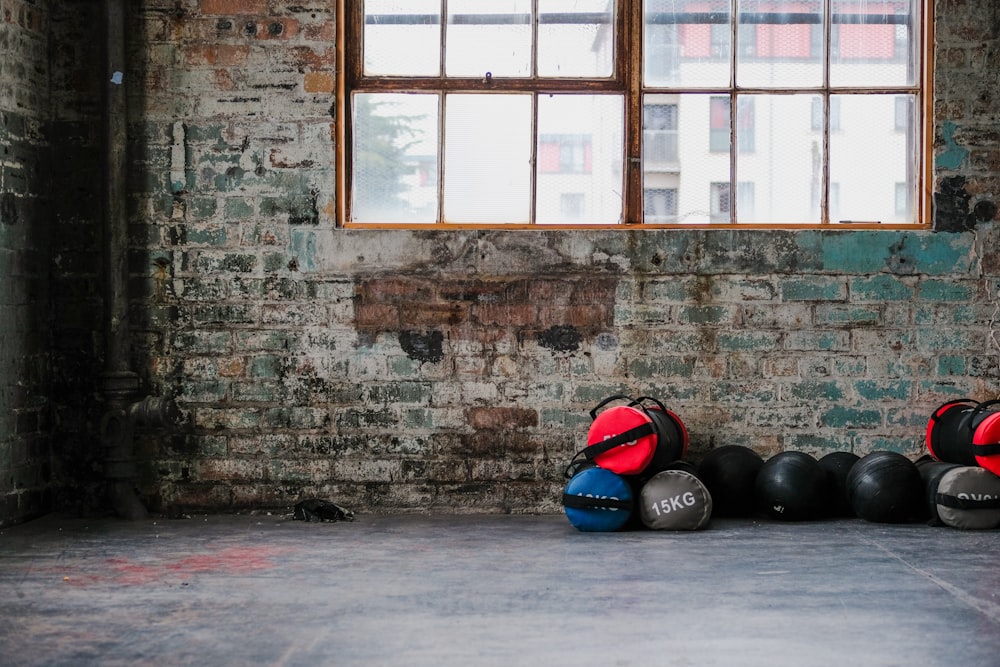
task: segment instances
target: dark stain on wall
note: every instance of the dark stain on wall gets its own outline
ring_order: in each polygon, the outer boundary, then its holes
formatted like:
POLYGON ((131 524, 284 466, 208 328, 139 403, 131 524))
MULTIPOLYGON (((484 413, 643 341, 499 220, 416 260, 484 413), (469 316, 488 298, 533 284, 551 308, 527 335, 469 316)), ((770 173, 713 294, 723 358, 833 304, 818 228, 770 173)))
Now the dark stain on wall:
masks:
POLYGON ((977 202, 970 211, 971 196, 966 189, 966 178, 962 176, 953 176, 942 179, 939 192, 934 194, 934 230, 941 232, 960 232, 973 230, 976 225, 992 221, 997 213, 997 206, 992 200, 982 200, 977 202))
POLYGON ((558 352, 569 352, 576 351, 579 347, 582 337, 580 333, 575 327, 567 325, 557 325, 540 332, 536 336, 538 343, 542 346, 558 352))
POLYGON ((424 362, 440 362, 443 358, 443 335, 441 331, 432 331, 425 333, 407 330, 399 332, 399 341, 402 348, 411 359, 424 362))
POLYGON ((16 198, 14 194, 8 192, 0 196, 0 223, 13 225, 18 223, 19 219, 18 209, 16 203, 16 198))

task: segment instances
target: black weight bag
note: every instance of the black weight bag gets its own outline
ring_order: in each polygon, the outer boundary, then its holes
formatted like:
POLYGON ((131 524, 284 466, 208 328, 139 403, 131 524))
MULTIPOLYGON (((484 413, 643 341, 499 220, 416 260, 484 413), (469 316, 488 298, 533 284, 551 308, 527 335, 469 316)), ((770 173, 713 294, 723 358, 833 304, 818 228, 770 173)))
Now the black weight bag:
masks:
POLYGON ((926 509, 929 524, 938 526, 943 525, 937 509, 937 490, 941 477, 950 470, 966 467, 960 464, 937 461, 930 454, 919 457, 915 462, 923 484, 926 509))
POLYGON ((701 529, 708 523, 712 512, 712 497, 703 483, 692 473, 678 469, 663 470, 651 478, 642 487, 639 498, 639 510, 643 525, 654 530, 688 531, 701 529))
POLYGON ((937 460, 969 466, 980 466, 1000 476, 1000 409, 1000 400, 992 400, 979 403, 968 398, 947 402, 934 411, 928 423, 926 434, 926 444, 929 453, 937 460))
POLYGON ((939 479, 935 495, 936 511, 942 523, 953 528, 966 529, 992 529, 1000 526, 1000 477, 983 468, 962 466, 946 471, 939 479))

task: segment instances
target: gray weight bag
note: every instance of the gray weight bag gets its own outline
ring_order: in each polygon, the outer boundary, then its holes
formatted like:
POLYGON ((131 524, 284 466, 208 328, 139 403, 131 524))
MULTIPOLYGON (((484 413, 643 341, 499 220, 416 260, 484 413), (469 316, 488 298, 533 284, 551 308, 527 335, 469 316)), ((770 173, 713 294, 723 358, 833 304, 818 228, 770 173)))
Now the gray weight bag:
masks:
POLYGON ((712 512, 712 498, 704 484, 692 473, 682 470, 665 470, 655 475, 644 484, 640 492, 640 516, 644 525, 651 529, 680 531, 701 529, 708 523, 712 512))
POLYGON ((943 524, 954 528, 965 529, 992 529, 1000 526, 1000 477, 985 468, 966 466, 961 466, 948 471, 939 479, 935 496, 937 514, 943 524))

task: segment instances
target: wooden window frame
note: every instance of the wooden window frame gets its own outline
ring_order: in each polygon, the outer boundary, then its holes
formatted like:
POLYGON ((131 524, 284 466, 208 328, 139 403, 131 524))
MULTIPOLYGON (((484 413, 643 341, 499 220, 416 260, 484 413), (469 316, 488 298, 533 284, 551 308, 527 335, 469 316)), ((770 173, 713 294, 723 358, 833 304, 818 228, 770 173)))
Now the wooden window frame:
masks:
MULTIPOLYGON (((336 222, 337 227, 373 229, 455 229, 468 228, 511 229, 523 228, 553 230, 584 229, 724 228, 807 229, 926 229, 931 227, 931 203, 933 132, 933 0, 917 0, 917 11, 921 28, 916 43, 920 69, 913 84, 905 92, 916 93, 918 117, 915 126, 913 223, 852 222, 849 226, 830 221, 828 202, 829 175, 824 178, 822 200, 823 220, 815 223, 787 223, 737 222, 736 206, 728 223, 643 223, 644 177, 641 160, 643 129, 643 67, 641 46, 643 29, 643 0, 618 0, 619 9, 615 22, 617 52, 625 57, 615 57, 612 77, 605 79, 514 78, 398 77, 363 77, 363 48, 348 48, 354 38, 363 31, 364 13, 362 1, 335 0, 336 12, 335 154, 336 222), (352 177, 350 165, 352 137, 349 116, 352 91, 377 92, 510 91, 536 93, 616 93, 624 96, 624 187, 621 220, 594 224, 548 224, 535 222, 533 210, 530 224, 463 223, 355 222, 349 220, 352 177)), ((669 91, 732 96, 756 91, 731 85, 725 89, 676 88, 669 91)), ((824 85, 821 89, 800 88, 790 92, 821 92, 826 108, 831 95, 851 90, 824 85)), ((734 180, 737 150, 731 150, 731 184, 734 180)), ((737 104, 731 104, 731 129, 735 132, 737 104)), ((828 156, 830 130, 824 130, 824 154, 828 156)), ((735 46, 740 21, 731 22, 735 46)), ((739 58, 738 49, 734 46, 731 58, 739 58)), ((537 164, 533 169, 532 182, 537 178, 537 164)), ((823 158, 826 173, 829 157, 823 158)), ((891 87, 898 93, 901 87, 891 87)))

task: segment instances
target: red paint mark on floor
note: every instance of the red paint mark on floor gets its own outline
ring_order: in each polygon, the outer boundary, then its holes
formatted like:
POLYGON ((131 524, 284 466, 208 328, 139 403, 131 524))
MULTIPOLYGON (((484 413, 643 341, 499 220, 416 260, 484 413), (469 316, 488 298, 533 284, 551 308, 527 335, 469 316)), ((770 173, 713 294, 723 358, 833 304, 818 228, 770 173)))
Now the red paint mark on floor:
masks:
POLYGON ((294 550, 288 547, 254 546, 231 547, 192 554, 185 554, 173 559, 154 557, 139 559, 124 557, 113 557, 105 559, 100 565, 92 564, 83 569, 72 566, 64 567, 54 566, 33 568, 31 574, 56 574, 66 584, 78 587, 113 584, 134 586, 161 583, 167 584, 187 581, 195 575, 246 575, 273 569, 279 565, 283 556, 294 550))
POLYGON ((212 553, 192 555, 175 562, 167 564, 166 569, 173 572, 192 573, 212 573, 245 574, 257 571, 272 569, 275 565, 274 557, 288 550, 265 547, 255 546, 253 547, 233 547, 212 553))

